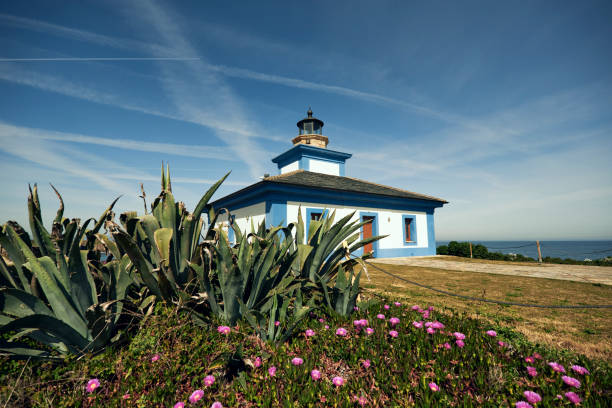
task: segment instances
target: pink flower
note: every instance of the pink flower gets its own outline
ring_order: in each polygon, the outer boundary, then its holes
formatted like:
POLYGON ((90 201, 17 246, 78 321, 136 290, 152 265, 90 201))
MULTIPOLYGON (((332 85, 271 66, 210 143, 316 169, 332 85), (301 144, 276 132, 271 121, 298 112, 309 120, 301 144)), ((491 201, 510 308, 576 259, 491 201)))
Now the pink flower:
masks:
POLYGON ((226 334, 225 335, 229 334, 231 330, 230 327, 226 326, 218 326, 217 331, 222 334, 226 334))
POLYGON ((92 379, 90 379, 87 383, 86 387, 86 391, 89 393, 91 393, 97 389, 99 386, 100 388, 100 381, 96 378, 92 379))
POLYGON ((535 352, 534 354, 533 352, 533 357, 535 357, 537 359, 542 359, 542 357, 539 353, 535 352))
POLYGON ((541 401, 542 399, 540 395, 538 393, 528 390, 527 392, 526 390, 523 394, 527 400, 530 404, 535 404, 541 401))
POLYGON ((207 387, 211 386, 215 381, 215 377, 211 375, 209 375, 204 378, 204 385, 207 387))
POLYGON ((465 345, 466 344, 462 341, 464 340, 456 340, 456 344, 459 348, 463 348, 465 345))
POLYGON ((423 326, 423 322, 421 321, 413 321, 412 324, 415 328, 422 328, 423 326))
POLYGON ((497 335, 496 331, 492 330, 488 330, 487 332, 486 330, 486 334, 492 337, 496 337, 497 335))
POLYGON ((572 365, 571 368, 573 371, 579 374, 584 375, 590 374, 590 372, 585 368, 581 366, 577 365, 572 365))
POLYGON ((151 362, 155 362, 159 360, 160 358, 160 354, 157 353, 155 354, 151 357, 151 362))
POLYGON ((383 306, 385 310, 389 310, 390 308, 391 307, 387 304, 386 304, 383 306))
POLYGON ((430 321, 426 321, 428 322, 425 322, 424 326, 427 328, 431 327, 433 324, 434 323, 430 321))
POLYGON ((535 361, 534 357, 530 356, 526 357, 525 357, 524 361, 531 364, 535 362, 535 361))
POLYGON ((507 346, 507 343, 506 343, 502 341, 498 341, 498 345, 503 348, 507 346))
POLYGON ((434 307, 432 306, 430 306, 426 309, 429 311, 433 311, 434 309, 434 307))
POLYGON ((298 366, 303 364, 303 359, 299 358, 300 357, 296 357, 292 359, 291 362, 294 366, 298 366))
POLYGON ((269 376, 274 377, 276 373, 277 370, 275 366, 273 366, 268 369, 269 376))
POLYGON ((374 329, 369 327, 367 328, 365 329, 367 330, 365 330, 368 335, 370 335, 374 333, 374 329))
POLYGON ((529 366, 527 366, 527 371, 529 376, 533 377, 537 376, 537 372, 536 368, 529 366))
POLYGON ((344 385, 345 381, 342 377, 338 376, 334 377, 333 376, 332 382, 336 387, 344 385))
POLYGON ((440 322, 436 321, 432 323, 431 327, 438 330, 438 329, 442 329, 446 326, 440 322))
POLYGON ((321 372, 319 370, 313 369, 310 374, 312 379, 315 381, 319 381, 317 380, 321 379, 321 372))
POLYGON ((427 333, 430 334, 434 334, 435 332, 435 331, 432 327, 428 327, 427 329, 427 333))
POLYGON ((430 316, 430 312, 427 310, 425 310, 422 314, 422 315, 424 319, 428 319, 430 316))
POLYGON ((524 401, 519 401, 515 403, 515 408, 533 408, 533 406, 528 403, 524 401))
POLYGON ((396 326, 394 325, 399 324, 400 320, 399 318, 393 317, 389 319, 390 324, 393 326, 396 326))
POLYGON ((314 330, 310 329, 307 329, 305 332, 305 336, 307 337, 311 337, 315 335, 315 334, 314 330))
POLYGON ((347 335, 347 330, 343 328, 338 328, 336 331, 336 335, 341 336, 343 337, 347 335))
POLYGON ((183 408, 185 407, 185 403, 181 401, 179 402, 178 402, 172 407, 175 408, 183 408))
POLYGON ((411 310, 416 311, 420 309, 421 308, 417 305, 413 305, 411 308, 411 310))
POLYGON ((329 329, 330 327, 330 326, 326 324, 324 327, 326 328, 324 329, 329 329))
POLYGON ((401 303, 396 301, 395 303, 394 301, 394 305, 397 307, 400 307, 401 305, 401 303))
POLYGON ((554 370, 552 371, 564 373, 566 372, 563 366, 560 364, 556 362, 549 362, 548 365, 554 370))
POLYGON ((359 307, 358 306, 354 306, 353 310, 355 311, 359 311, 359 307))
POLYGON ((581 399, 576 393, 569 391, 571 392, 566 392, 565 395, 570 401, 576 405, 579 405, 582 400, 581 399))
POLYGON ((193 404, 197 403, 200 399, 202 399, 204 395, 204 391, 202 390, 197 390, 193 392, 189 398, 189 402, 193 404))
POLYGON ((280 325, 280 321, 275 321, 274 325, 278 327, 280 325))
POLYGON ((255 368, 257 368, 261 366, 262 365, 262 361, 260 357, 256 357, 256 360, 255 358, 254 364, 255 368))
POLYGON ((325 321, 323 318, 319 318, 319 322, 322 323, 326 322, 325 321))
POLYGON ((439 387, 436 383, 432 382, 431 381, 428 385, 431 390, 435 392, 437 392, 439 391, 439 387))
POLYGON ((361 397, 356 398, 357 403, 361 406, 365 406, 367 403, 367 398, 363 396, 359 396, 361 397))
POLYGON ((443 344, 443 347, 448 350, 452 349, 451 348, 451 345, 447 342, 443 344))
POLYGON ((385 315, 383 314, 378 314, 376 317, 379 319, 383 320, 385 319, 385 315))
POLYGON ((398 337, 398 332, 394 330, 390 330, 392 331, 389 331, 389 335, 394 338, 398 337))
POLYGON ((355 320, 353 323, 357 328, 364 327, 368 325, 368 320, 366 319, 362 319, 358 320, 355 320))
POLYGON ((580 388, 580 381, 572 377, 566 376, 562 376, 562 378, 563 382, 572 387, 579 388, 580 388))
POLYGON ((368 359, 367 359, 363 361, 362 364, 365 369, 368 369, 371 365, 371 361, 368 359))
POLYGON ((131 395, 128 393, 127 393, 123 395, 122 398, 122 399, 126 400, 131 398, 131 395))
POLYGON ((464 340, 466 336, 462 333, 458 332, 454 332, 453 335, 457 340, 464 340))
POLYGON ((223 408, 223 406, 219 401, 215 401, 211 406, 211 408, 223 408))

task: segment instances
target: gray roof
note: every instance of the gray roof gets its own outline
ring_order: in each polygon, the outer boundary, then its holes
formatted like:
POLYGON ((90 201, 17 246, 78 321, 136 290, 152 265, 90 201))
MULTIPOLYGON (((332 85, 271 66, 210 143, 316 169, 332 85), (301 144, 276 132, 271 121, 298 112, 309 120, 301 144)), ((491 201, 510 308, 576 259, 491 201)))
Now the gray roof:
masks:
POLYGON ((363 193, 402 198, 435 201, 443 203, 447 203, 447 201, 440 198, 382 185, 354 178, 337 176, 301 170, 298 170, 276 176, 267 177, 263 179, 262 183, 276 183, 296 185, 321 189, 326 189, 340 191, 363 193))

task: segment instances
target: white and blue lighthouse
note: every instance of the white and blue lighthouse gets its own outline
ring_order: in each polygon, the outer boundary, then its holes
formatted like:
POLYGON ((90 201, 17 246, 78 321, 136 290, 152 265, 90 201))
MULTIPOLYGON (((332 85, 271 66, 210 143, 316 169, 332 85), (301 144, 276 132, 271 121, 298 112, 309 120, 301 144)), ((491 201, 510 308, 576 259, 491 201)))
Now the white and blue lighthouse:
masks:
POLYGON ((339 218, 353 212, 361 220, 372 220, 362 230, 363 239, 374 235, 386 235, 386 237, 363 248, 365 252, 372 251, 375 257, 397 257, 435 255, 434 210, 443 206, 447 201, 434 197, 349 177, 347 177, 345 164, 352 154, 326 149, 330 141, 323 134, 323 121, 314 117, 310 108, 305 118, 297 122, 298 135, 292 139, 293 147, 271 160, 278 166, 278 175, 264 177, 261 181, 215 201, 212 205, 216 208, 227 208, 242 231, 250 228, 252 222, 255 226, 264 221, 268 226, 285 225, 297 221, 299 210, 306 222, 323 217, 334 210, 339 218))

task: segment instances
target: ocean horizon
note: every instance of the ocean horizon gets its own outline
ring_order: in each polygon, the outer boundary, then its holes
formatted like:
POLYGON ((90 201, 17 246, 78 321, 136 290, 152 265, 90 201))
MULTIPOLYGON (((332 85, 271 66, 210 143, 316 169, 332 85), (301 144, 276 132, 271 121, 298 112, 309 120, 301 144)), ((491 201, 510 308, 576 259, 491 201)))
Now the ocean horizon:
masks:
MULTIPOLYGON (((608 257, 612 257, 612 240, 588 240, 590 241, 564 240, 554 241, 540 241, 540 245, 542 257, 565 258, 574 259, 580 261, 587 259, 595 260, 608 257)), ((500 252, 506 254, 519 254, 537 259, 537 248, 536 241, 520 240, 522 241, 515 241, 471 240, 473 245, 480 244, 484 245, 491 252, 500 252)), ((447 245, 451 241, 445 240, 436 240, 436 247, 443 245, 447 245)), ((469 242, 464 240, 454 240, 458 242, 469 242)))

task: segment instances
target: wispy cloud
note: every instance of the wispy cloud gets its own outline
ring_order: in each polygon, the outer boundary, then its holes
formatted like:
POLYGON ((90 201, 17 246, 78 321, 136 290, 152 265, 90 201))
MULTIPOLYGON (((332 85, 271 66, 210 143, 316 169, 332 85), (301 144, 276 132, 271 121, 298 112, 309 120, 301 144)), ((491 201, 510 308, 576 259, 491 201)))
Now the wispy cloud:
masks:
POLYGON ((182 58, 178 57, 174 58, 170 57, 60 57, 56 58, 0 58, 0 62, 83 62, 106 61, 183 61, 196 60, 200 58, 182 58))

